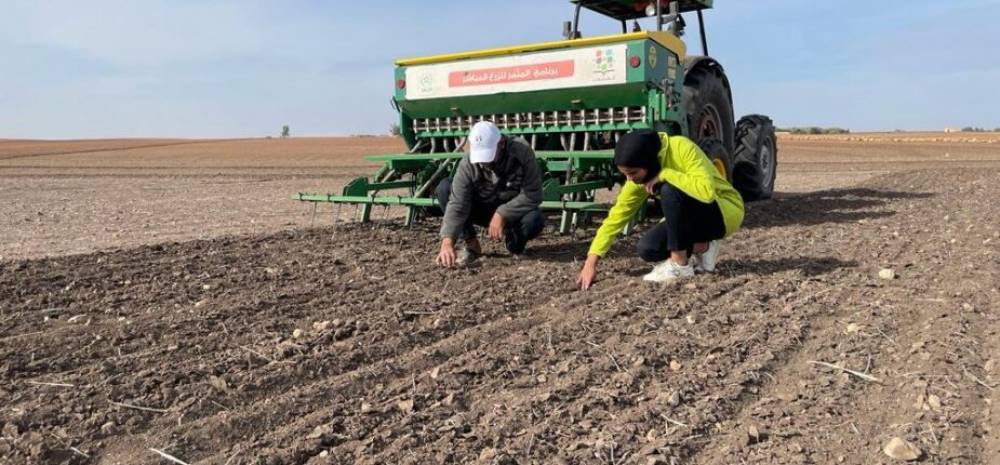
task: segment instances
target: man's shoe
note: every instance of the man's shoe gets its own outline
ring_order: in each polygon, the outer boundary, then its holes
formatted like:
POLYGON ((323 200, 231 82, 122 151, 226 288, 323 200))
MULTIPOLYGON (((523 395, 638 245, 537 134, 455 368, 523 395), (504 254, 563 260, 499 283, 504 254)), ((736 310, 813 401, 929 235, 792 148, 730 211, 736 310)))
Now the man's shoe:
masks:
POLYGON ((463 267, 470 265, 477 261, 481 254, 480 253, 470 249, 467 246, 459 250, 456 260, 456 264, 463 267))
POLYGON ((696 267, 697 271, 709 273, 713 273, 715 272, 720 249, 719 241, 711 241, 706 251, 700 254, 698 263, 696 267))
POLYGON ((657 265, 650 273, 644 275, 643 280, 647 282, 660 283, 673 281, 678 279, 694 277, 694 267, 689 264, 685 266, 678 265, 669 259, 657 265))
POLYGON ((522 236, 519 228, 514 226, 506 226, 504 233, 504 240, 506 249, 513 255, 522 255, 526 247, 526 242, 522 236))

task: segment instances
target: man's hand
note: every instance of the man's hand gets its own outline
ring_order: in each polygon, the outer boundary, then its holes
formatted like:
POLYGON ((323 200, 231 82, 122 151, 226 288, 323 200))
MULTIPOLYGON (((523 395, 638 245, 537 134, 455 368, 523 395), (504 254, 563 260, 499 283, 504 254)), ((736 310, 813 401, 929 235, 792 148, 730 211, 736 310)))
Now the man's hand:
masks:
POLYGON ((660 179, 654 177, 654 179, 646 183, 644 187, 646 191, 649 195, 657 195, 663 183, 660 179))
POLYGON ((589 255, 583 267, 577 280, 578 287, 583 290, 588 290, 595 280, 597 273, 597 262, 599 257, 596 255, 589 255))
POLYGON ((456 255, 453 243, 453 239, 449 238, 442 239, 442 241, 439 253, 436 260, 439 265, 450 268, 455 266, 456 262, 456 255))
POLYGON ((505 221, 499 213, 495 213, 490 221, 488 230, 490 238, 497 241, 502 240, 504 235, 504 229, 505 221))

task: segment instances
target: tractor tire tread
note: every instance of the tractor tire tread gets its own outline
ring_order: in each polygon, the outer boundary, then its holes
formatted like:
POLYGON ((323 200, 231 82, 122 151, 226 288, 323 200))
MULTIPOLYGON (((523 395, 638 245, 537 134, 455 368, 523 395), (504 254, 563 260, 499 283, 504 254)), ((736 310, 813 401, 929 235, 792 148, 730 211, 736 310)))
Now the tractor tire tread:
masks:
POLYGON ((773 196, 774 180, 773 171, 771 179, 766 179, 760 165, 759 155, 764 142, 768 138, 772 139, 773 163, 777 163, 777 153, 773 122, 768 116, 754 114, 745 116, 737 122, 736 135, 737 145, 734 154, 735 163, 733 185, 739 191, 746 201, 766 200, 773 196))

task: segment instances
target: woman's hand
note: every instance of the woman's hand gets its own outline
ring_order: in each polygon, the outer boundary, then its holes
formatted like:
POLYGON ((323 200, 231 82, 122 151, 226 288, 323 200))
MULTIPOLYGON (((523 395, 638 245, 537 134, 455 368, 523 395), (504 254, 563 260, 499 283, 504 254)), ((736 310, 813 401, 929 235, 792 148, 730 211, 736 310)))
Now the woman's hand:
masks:
POLYGON ((648 182, 644 186, 646 192, 650 195, 657 195, 663 183, 660 179, 656 178, 648 182))
POLYGON ((582 290, 588 290, 596 279, 597 271, 597 264, 599 257, 596 255, 589 255, 581 271, 577 281, 578 287, 582 290))

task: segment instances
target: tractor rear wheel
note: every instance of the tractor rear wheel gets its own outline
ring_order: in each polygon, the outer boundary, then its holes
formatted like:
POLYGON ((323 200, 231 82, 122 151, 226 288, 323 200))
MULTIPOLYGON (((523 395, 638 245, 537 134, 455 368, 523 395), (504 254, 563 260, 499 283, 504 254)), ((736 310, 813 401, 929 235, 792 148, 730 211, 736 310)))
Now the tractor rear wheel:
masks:
MULTIPOLYGON (((685 77, 684 95, 688 124, 688 137, 704 148, 709 139, 716 139, 724 146, 727 156, 734 152, 734 141, 735 127, 732 104, 721 68, 710 66, 700 66, 689 71, 685 77)), ((713 159, 713 163, 725 162, 726 179, 731 181, 733 166, 730 159, 713 159)))
POLYGON ((737 143, 734 158, 735 165, 732 183, 746 201, 752 201, 770 199, 773 194, 777 168, 777 146, 774 125, 770 118, 760 115, 751 115, 741 118, 737 125, 736 134, 737 143))
POLYGON ((730 181, 733 174, 732 168, 734 165, 732 156, 721 140, 714 138, 709 138, 701 141, 698 145, 702 150, 713 163, 720 174, 730 181))

